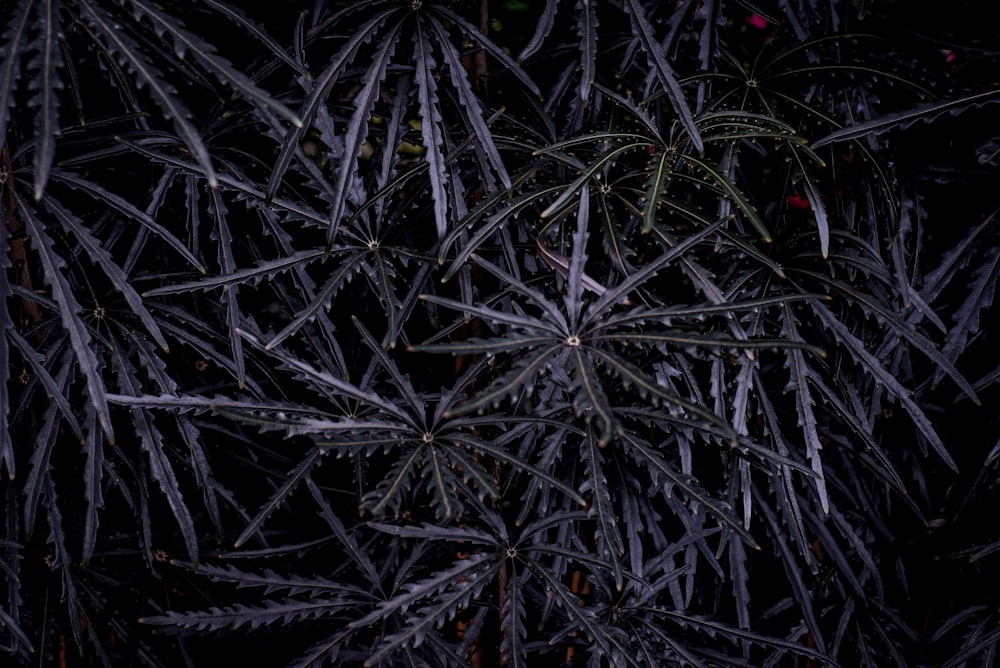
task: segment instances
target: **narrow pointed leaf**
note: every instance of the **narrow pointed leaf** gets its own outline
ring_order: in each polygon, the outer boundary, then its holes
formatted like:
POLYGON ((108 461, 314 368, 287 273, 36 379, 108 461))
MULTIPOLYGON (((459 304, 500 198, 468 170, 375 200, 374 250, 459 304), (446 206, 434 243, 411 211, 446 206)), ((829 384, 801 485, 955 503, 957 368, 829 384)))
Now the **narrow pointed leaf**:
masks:
POLYGON ((1000 89, 993 89, 955 99, 922 103, 910 109, 887 114, 881 117, 837 130, 811 144, 814 149, 828 144, 861 138, 867 136, 877 136, 891 129, 898 127, 905 128, 917 122, 931 122, 944 113, 958 114, 970 108, 1000 102, 1000 89))
POLYGON ((125 300, 133 314, 137 317, 161 349, 168 351, 169 347, 156 320, 143 304, 142 299, 132 286, 129 278, 99 240, 94 237, 84 223, 53 199, 47 199, 45 203, 55 216, 86 252, 89 260, 97 264, 125 300))
POLYGON ((34 174, 33 188, 35 201, 40 199, 45 189, 55 152, 55 138, 60 135, 58 115, 59 102, 58 98, 59 90, 63 88, 56 69, 63 67, 61 48, 59 44, 60 36, 57 32, 60 21, 56 15, 59 10, 56 0, 39 0, 36 20, 39 27, 38 43, 36 48, 37 54, 32 62, 37 66, 38 78, 31 87, 35 89, 38 97, 33 105, 38 112, 35 123, 35 135, 36 145, 33 158, 34 174))
POLYGON ((699 153, 704 152, 704 145, 699 131, 685 99, 683 91, 667 60, 660 42, 654 34, 654 29, 646 15, 646 10, 639 0, 624 0, 624 6, 630 17, 635 37, 639 40, 641 47, 654 71, 682 125, 699 153))
POLYGON ((253 518, 234 543, 234 547, 238 548, 253 536, 257 534, 269 516, 283 505, 288 497, 319 462, 323 452, 320 448, 313 448, 305 458, 288 474, 286 478, 253 518))
MULTIPOLYGON (((438 37, 438 41, 447 65, 452 88, 457 93, 463 117, 472 131, 471 138, 476 149, 482 152, 489 164, 500 179, 502 186, 506 189, 510 189, 511 181, 493 138, 494 134, 489 128, 484 117, 482 108, 466 76, 466 71, 461 62, 461 55, 452 43, 444 26, 436 19, 431 19, 430 25, 438 37)), ((490 177, 490 184, 494 182, 490 177)))
POLYGON ((214 289, 220 287, 233 287, 247 284, 254 285, 297 267, 308 264, 314 260, 328 257, 329 253, 324 249, 297 251, 290 256, 259 262, 257 266, 237 270, 229 274, 221 274, 217 276, 209 276, 194 281, 171 284, 144 291, 141 296, 148 297, 214 289))
POLYGON ((30 11, 34 4, 34 0, 20 0, 14 10, 10 12, 6 30, 0 36, 0 138, 6 138, 11 109, 15 103, 14 92, 21 75, 22 55, 28 50, 29 36, 32 15, 30 11))
POLYGON ((423 144, 426 151, 425 159, 429 168, 432 203, 438 238, 445 238, 449 228, 447 213, 447 171, 443 153, 444 135, 440 104, 436 90, 436 63, 433 58, 431 44, 424 32, 424 29, 419 22, 413 37, 416 63, 415 82, 417 86, 423 144))
POLYGON ((175 129, 198 163, 211 188, 217 187, 218 183, 209 153, 198 131, 188 118, 192 115, 177 95, 177 91, 163 79, 161 74, 128 35, 117 27, 114 20, 90 0, 80 0, 79 7, 84 18, 102 38, 109 51, 117 57, 125 67, 137 77, 139 85, 146 87, 157 102, 160 111, 166 119, 173 121, 175 129))
MULTIPOLYGON (((205 68, 213 73, 220 82, 260 105, 271 109, 283 116, 297 126, 302 126, 302 120, 293 112, 262 89, 251 79, 218 54, 212 45, 204 41, 196 34, 184 29, 177 20, 160 11, 157 6, 144 0, 130 0, 130 8, 150 20, 158 34, 169 35, 179 56, 190 54, 205 68)), ((230 16, 235 16, 235 12, 229 11, 230 16)), ((213 3, 217 8, 219 3, 213 3)))
POLYGON ((597 529, 596 536, 598 553, 609 561, 617 592, 621 592, 624 582, 624 567, 622 561, 625 552, 624 545, 618 525, 617 512, 613 505, 607 478, 604 472, 605 462, 600 450, 604 444, 594 437, 593 429, 589 429, 582 445, 581 452, 587 477, 580 491, 590 492, 588 514, 596 523, 597 529))
POLYGON ((577 87, 577 96, 583 106, 590 104, 591 90, 596 78, 596 61, 598 54, 598 22, 596 10, 597 3, 591 0, 578 0, 575 9, 577 16, 577 34, 580 39, 579 45, 581 70, 580 81, 577 87))
POLYGON ((320 105, 324 104, 328 95, 348 65, 352 62, 361 48, 374 37, 387 20, 396 10, 389 9, 380 12, 358 27, 323 72, 309 82, 310 86, 309 94, 298 114, 303 124, 294 126, 283 136, 281 149, 277 157, 262 197, 267 203, 273 200, 290 163, 300 149, 299 142, 310 126, 320 105))
POLYGON ((540 98, 542 94, 535 83, 517 64, 508 54, 505 50, 480 33, 479 29, 471 24, 459 15, 443 4, 435 4, 428 7, 432 11, 446 17, 446 22, 461 28, 466 36, 494 58, 529 90, 540 98))
POLYGON ((358 158, 362 146, 368 139, 368 123, 374 107, 380 96, 387 69, 392 58, 400 35, 400 25, 393 25, 387 34, 381 36, 381 44, 371 57, 369 66, 362 79, 361 86, 353 101, 354 112, 346 127, 341 158, 339 166, 335 171, 335 180, 331 194, 332 204, 328 242, 332 241, 345 213, 350 189, 358 174, 358 158))
POLYGON ((47 233, 44 225, 29 208, 21 204, 19 207, 28 232, 36 242, 35 247, 42 267, 44 280, 52 288, 52 299, 58 307, 61 322, 68 336, 78 365, 86 380, 88 398, 97 411, 98 420, 109 442, 114 442, 114 434, 107 402, 104 381, 101 370, 101 365, 93 349, 92 338, 86 324, 82 318, 83 309, 76 298, 74 289, 64 274, 65 260, 55 251, 54 242, 47 233))
POLYGON ((178 239, 169 230, 158 223, 148 214, 119 196, 106 190, 96 183, 79 177, 72 173, 57 169, 51 173, 51 179, 87 193, 93 197, 113 208, 151 232, 167 243, 193 267, 202 273, 206 272, 204 265, 195 257, 183 242, 178 239))

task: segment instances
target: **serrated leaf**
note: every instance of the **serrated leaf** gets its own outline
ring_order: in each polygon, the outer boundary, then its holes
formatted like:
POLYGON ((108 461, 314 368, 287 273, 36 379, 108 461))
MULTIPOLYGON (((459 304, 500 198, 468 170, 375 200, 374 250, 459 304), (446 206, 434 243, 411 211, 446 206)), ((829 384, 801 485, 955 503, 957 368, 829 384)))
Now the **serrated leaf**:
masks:
POLYGON ((542 93, 532 79, 514 61, 505 50, 483 35, 477 27, 472 25, 461 16, 453 11, 448 6, 441 4, 427 5, 427 9, 446 18, 446 23, 457 26, 462 29, 465 36, 494 58, 512 75, 516 78, 529 90, 540 98, 542 93))
MULTIPOLYGON (((163 436, 154 421, 153 415, 147 408, 133 407, 130 410, 139 441, 148 458, 151 474, 158 484, 176 520, 190 559, 196 563, 199 559, 199 541, 193 517, 183 497, 175 471, 165 449, 163 436)), ((113 352, 112 365, 117 376, 120 390, 123 394, 137 397, 141 395, 141 390, 138 385, 136 369, 124 356, 124 352, 116 348, 113 352)))
MULTIPOLYGON (((220 302, 225 308, 225 317, 228 327, 227 331, 231 355, 235 368, 237 384, 241 390, 246 382, 245 361, 239 329, 243 318, 238 301, 238 285, 228 284, 223 287, 220 302)), ((233 274, 236 270, 236 264, 233 253, 233 239, 228 220, 228 210, 217 187, 209 190, 209 211, 215 223, 211 235, 217 241, 219 266, 224 274, 233 274)))
MULTIPOLYGON (((790 375, 789 384, 785 387, 785 391, 792 391, 795 396, 796 411, 798 416, 798 423, 802 431, 806 446, 806 455, 810 462, 812 470, 816 473, 815 482, 820 503, 825 514, 830 512, 830 502, 827 491, 821 454, 822 444, 819 436, 817 420, 813 410, 814 404, 809 386, 809 380, 813 373, 800 349, 789 348, 786 353, 786 366, 790 375)), ((795 317, 791 311, 790 306, 786 304, 783 309, 783 324, 789 336, 794 339, 799 338, 795 317)))
MULTIPOLYGON (((321 74, 309 81, 309 94, 298 115, 303 121, 302 126, 294 126, 282 137, 282 144, 266 186, 262 194, 262 199, 267 202, 272 202, 291 161, 301 150, 299 144, 303 135, 311 125, 319 107, 325 103, 327 97, 347 66, 352 63, 360 49, 375 36, 390 16, 399 10, 390 8, 373 16, 355 30, 353 34, 341 48, 321 74)), ((327 227, 332 224, 328 218, 327 227)))
MULTIPOLYGON (((261 88, 251 79, 218 54, 213 46, 203 40, 196 34, 184 29, 178 20, 162 12, 156 5, 143 0, 130 0, 129 7, 137 15, 143 16, 150 20, 157 35, 169 35, 179 58, 189 53, 205 68, 213 73, 220 82, 258 104, 276 112, 298 127, 303 126, 303 121, 287 107, 261 88)), ((214 2, 210 4, 218 10, 224 10, 232 19, 240 16, 234 11, 214 2)))
POLYGON ((314 297, 305 308, 296 313, 294 318, 266 344, 265 349, 269 350, 274 348, 301 329, 305 325, 315 319, 320 312, 328 308, 333 299, 349 278, 357 271, 364 260, 364 254, 354 254, 348 256, 336 269, 317 292, 314 297))
POLYGON ((98 184, 61 169, 56 169, 51 172, 50 178, 82 191, 113 208, 165 241, 193 267, 204 274, 206 270, 202 263, 195 257, 183 242, 178 239, 166 228, 155 221, 150 214, 143 212, 120 196, 110 192, 98 184))
POLYGON ((448 179, 443 150, 444 139, 443 124, 436 88, 435 70, 436 64, 433 58, 431 45, 424 31, 422 24, 418 21, 417 28, 413 35, 415 67, 414 79, 417 86, 422 138, 430 177, 432 203, 438 238, 444 238, 449 230, 447 212, 447 183, 448 179))
MULTIPOLYGON (((950 361, 955 362, 965 349, 968 341, 976 332, 980 331, 980 313, 993 304, 998 280, 1000 280, 1000 246, 993 246, 984 253, 984 258, 974 270, 972 279, 967 287, 968 295, 954 315, 955 323, 948 333, 941 352, 950 361)), ((946 373, 954 378, 947 368, 940 368, 934 373, 937 381, 946 373)), ((966 394, 978 403, 975 393, 969 393, 970 388, 961 387, 966 394)))
POLYGON ((807 165, 805 165, 798 151, 793 149, 791 152, 795 160, 802 178, 801 183, 803 187, 813 215, 815 219, 820 243, 820 249, 823 259, 827 259, 829 253, 830 233, 828 216, 821 191, 810 173, 807 165))
POLYGON ((621 592, 624 582, 624 567, 622 561, 625 552, 624 545, 618 525, 617 514, 613 504, 607 478, 604 472, 605 463, 601 451, 602 443, 594 437, 593 429, 589 429, 581 447, 581 456, 587 478, 581 486, 581 492, 590 492, 588 512, 588 516, 595 520, 597 528, 596 536, 598 553, 608 561, 617 591, 621 592))
POLYGON ((163 79, 159 72, 128 34, 117 27, 116 22, 90 0, 79 0, 81 15, 103 40, 105 45, 138 80, 137 85, 146 87, 157 102, 160 113, 167 119, 172 121, 180 137, 200 166, 209 186, 214 189, 218 184, 215 171, 207 149, 198 131, 188 118, 192 115, 177 95, 175 89, 163 79))
POLYGON ((81 444, 85 442, 85 433, 67 397, 64 385, 66 377, 63 373, 58 374, 63 380, 59 381, 51 375, 44 363, 45 359, 15 330, 12 329, 5 334, 21 354, 22 359, 38 379, 45 391, 46 398, 58 412, 81 444))
POLYGON ((471 400, 447 412, 446 417, 464 415, 499 405, 506 398, 516 398, 524 392, 529 392, 533 389, 536 377, 565 346, 560 342, 543 348, 527 352, 514 362, 512 369, 494 381, 486 390, 476 394, 471 400))
MULTIPOLYGON (((471 87, 461 60, 461 55, 452 43, 444 26, 437 20, 432 18, 428 23, 438 37, 438 42, 447 65, 453 91, 457 93, 463 118, 470 130, 471 139, 477 151, 481 153, 499 178, 504 189, 511 189, 511 180, 494 141, 494 135, 483 116, 483 110, 471 87)), ((490 174, 484 174, 489 180, 490 190, 495 182, 490 174)))
MULTIPOLYGON (((10 430, 10 396, 8 386, 11 368, 10 361, 10 352, 7 336, 8 331, 13 332, 13 322, 5 304, 0 304, 0 467, 6 468, 9 478, 13 479, 16 473, 16 468, 13 445, 10 430)), ((7 253, 0 253, 0 294, 6 295, 10 293, 10 287, 7 273, 10 263, 7 253)), ((0 226, 0 247, 6 248, 9 241, 9 232, 6 226, 0 226)))
POLYGON ((547 218, 558 212, 569 204, 584 188, 589 183, 604 169, 606 165, 615 161, 625 152, 645 146, 647 140, 643 137, 642 140, 629 142, 615 147, 603 154, 595 161, 587 165, 578 177, 568 186, 562 192, 540 215, 541 218, 547 218))
POLYGON ((694 165, 709 177, 709 182, 719 187, 726 196, 737 205, 741 212, 758 232, 762 240, 769 243, 773 240, 766 226, 760 218, 754 206, 731 180, 715 165, 706 160, 689 155, 685 155, 685 160, 694 165))
POLYGON ((272 38, 261 28, 249 19, 239 8, 214 0, 201 0, 208 6, 212 8, 218 13, 227 17, 235 23, 239 25, 252 35, 272 53, 300 74, 308 77, 308 72, 302 64, 287 53, 287 49, 272 38))
POLYGON ((259 533, 261 528, 268 517, 285 504, 287 498, 320 461, 323 451, 318 448, 313 448, 287 476, 278 488, 261 508, 234 543, 234 548, 238 548, 253 536, 259 533))
POLYGON ((106 392, 100 363, 92 347, 92 337, 81 315, 83 310, 76 298, 74 289, 62 271, 66 264, 64 259, 55 251, 54 242, 49 236, 44 225, 23 202, 17 202, 28 232, 37 243, 33 245, 42 267, 44 281, 52 288, 52 299, 58 308, 61 321, 75 355, 75 359, 86 380, 89 400, 96 409, 99 423, 109 442, 114 443, 114 433, 106 398, 106 392))
MULTIPOLYGON (((876 301, 877 297, 869 291, 864 291, 842 281, 834 280, 816 273, 807 272, 828 282, 844 293, 854 298, 854 303, 874 315, 881 321, 892 328, 902 339, 919 350, 938 366, 937 374, 947 374, 975 403, 979 404, 979 399, 973 387, 955 367, 950 359, 920 332, 908 325, 892 311, 876 301)), ((995 262, 988 268, 988 273, 996 273, 999 264, 995 262)), ((973 299, 982 297, 974 292, 973 299)), ((829 309, 824 309, 824 314, 830 314, 829 309)))
MULTIPOLYGON (((401 647, 418 647, 429 631, 442 625, 454 616, 458 610, 468 606, 472 599, 478 597, 487 584, 495 578, 495 567, 473 569, 464 569, 462 577, 453 581, 447 589, 433 597, 430 603, 408 616, 401 630, 387 635, 366 660, 364 666, 376 666, 385 657, 401 647)), ((476 561, 477 566, 482 562, 476 561)))
POLYGON ((10 12, 6 30, 0 36, 3 40, 0 44, 0 137, 6 138, 11 109, 15 103, 14 92, 21 74, 22 55, 28 50, 29 38, 29 28, 32 24, 30 10, 34 4, 34 0, 20 0, 16 8, 10 12))
MULTIPOLYGON (((34 436, 34 446, 31 452, 29 469, 24 481, 23 492, 25 499, 23 505, 24 528, 27 533, 33 533, 36 529, 36 516, 39 505, 43 502, 43 494, 51 482, 51 459, 62 421, 62 416, 54 400, 41 416, 41 424, 34 436)), ((60 366, 55 378, 55 383, 60 395, 65 393, 70 376, 71 365, 68 360, 72 354, 66 351, 61 358, 67 362, 60 366)))
POLYGON ((591 358, 577 346, 570 348, 568 355, 571 362, 570 374, 575 386, 571 387, 574 392, 577 414, 582 414, 588 424, 596 417, 600 429, 599 445, 604 446, 611 442, 617 430, 617 421, 606 392, 599 378, 591 358))
POLYGON ((344 144, 339 168, 335 170, 336 178, 331 194, 332 206, 330 217, 330 226, 327 236, 328 244, 332 243, 345 212, 350 188, 358 174, 358 157, 363 143, 368 140, 368 122, 374 107, 380 96, 387 69, 394 54, 397 43, 400 37, 400 24, 394 24, 385 35, 380 36, 381 42, 375 53, 369 58, 371 63, 361 80, 361 87, 353 101, 354 112, 347 125, 343 140, 344 144))
POLYGON ((295 575, 283 575, 267 568, 262 572, 249 572, 233 566, 218 566, 210 564, 198 564, 181 560, 172 560, 171 564, 215 581, 233 583, 239 588, 263 588, 265 596, 281 591, 290 596, 307 595, 311 599, 331 598, 338 596, 354 596, 364 600, 370 597, 366 588, 328 579, 311 574, 307 577, 295 575))
POLYGON ((631 20, 635 36, 639 41, 640 45, 662 86, 664 91, 680 121, 699 154, 704 151, 704 144, 690 109, 685 100, 683 91, 667 60, 661 44, 654 33, 654 29, 647 16, 645 8, 638 0, 625 0, 624 6, 631 20))
MULTIPOLYGON (((624 431, 621 438, 628 447, 628 452, 639 465, 646 467, 655 475, 666 478, 664 485, 667 492, 674 486, 678 487, 687 497, 706 509, 716 520, 732 529, 741 539, 754 549, 759 550, 759 546, 729 505, 711 495, 699 485, 693 476, 686 476, 678 472, 661 456, 646 443, 634 435, 624 431)), ((698 512, 695 508, 691 512, 698 512)))
POLYGON ((351 604, 322 599, 305 601, 289 600, 282 602, 266 600, 261 607, 238 604, 228 608, 213 607, 203 612, 190 612, 182 613, 171 611, 164 615, 156 615, 139 618, 138 623, 162 628, 166 631, 178 632, 185 629, 200 631, 235 631, 245 626, 252 630, 265 626, 271 626, 327 616, 351 604))
POLYGON ((447 591, 456 583, 460 582, 467 577, 475 577, 489 572, 490 560, 489 555, 482 553, 473 553, 466 559, 456 561, 452 565, 416 582, 403 585, 393 597, 380 603, 377 609, 362 617, 351 622, 349 626, 353 628, 360 628, 383 620, 398 611, 405 611, 422 598, 431 597, 438 593, 447 591))
POLYGON ((503 603, 500 612, 500 628, 501 632, 500 647, 501 664, 511 666, 515 668, 527 668, 528 664, 527 651, 524 640, 527 635, 527 630, 525 622, 526 613, 524 584, 520 575, 510 562, 502 568, 506 568, 506 590, 503 603))
POLYGON ((37 69, 38 79, 29 87, 35 90, 38 98, 34 100, 33 108, 37 110, 35 126, 35 138, 36 144, 33 158, 34 176, 33 188, 34 198, 37 202, 44 192, 55 153, 55 138, 60 135, 58 116, 59 103, 58 92, 63 86, 56 70, 63 66, 62 54, 58 34, 59 21, 56 15, 60 9, 54 0, 40 0, 37 5, 38 11, 35 24, 39 26, 39 32, 34 50, 37 54, 29 63, 29 68, 37 69))
POLYGON ((546 584, 546 591, 551 593, 571 623, 567 631, 582 629, 589 640, 593 643, 592 650, 607 656, 616 652, 624 661, 624 665, 640 668, 632 653, 624 645, 623 631, 598 619, 592 606, 585 604, 547 569, 540 567, 533 562, 528 562, 531 572, 546 584))
POLYGON ((1000 88, 949 100, 921 103, 910 109, 890 113, 878 118, 840 129, 812 143, 813 149, 829 144, 868 136, 877 136, 891 129, 898 127, 905 128, 917 122, 931 122, 945 113, 955 115, 974 107, 1000 102, 1000 88))
POLYGON ((577 24, 576 31, 579 38, 580 64, 581 72, 580 81, 577 87, 577 96, 583 106, 588 106, 591 96, 591 90, 596 78, 596 61, 598 54, 597 40, 598 36, 597 29, 599 24, 596 11, 597 3, 591 0, 577 0, 575 11, 577 15, 577 24))
POLYGON ((531 39, 522 49, 517 58, 518 65, 533 55, 538 51, 550 33, 555 22, 555 18, 559 4, 559 0, 547 0, 541 15, 536 22, 535 29, 531 39))
POLYGON ((297 251, 288 256, 260 262, 254 267, 239 269, 229 273, 206 277, 192 281, 172 284, 144 291, 141 295, 148 297, 214 289, 220 287, 236 287, 242 285, 255 285, 262 281, 272 279, 280 274, 309 263, 329 256, 329 252, 324 249, 297 251))
POLYGON ((81 553, 81 561, 86 564, 92 557, 96 546, 99 521, 99 511, 104 505, 103 487, 104 463, 104 453, 100 430, 96 423, 96 414, 92 406, 88 405, 85 410, 86 414, 84 425, 86 430, 86 437, 83 444, 83 452, 86 458, 83 470, 86 508, 85 513, 81 553))
POLYGON ((53 214, 86 252, 89 260, 98 265, 108 279, 125 300, 133 314, 138 318, 160 348, 168 353, 169 347, 156 320, 143 304, 141 298, 132 286, 129 278, 118 264, 97 238, 95 238, 83 222, 52 198, 46 198, 44 204, 53 214))

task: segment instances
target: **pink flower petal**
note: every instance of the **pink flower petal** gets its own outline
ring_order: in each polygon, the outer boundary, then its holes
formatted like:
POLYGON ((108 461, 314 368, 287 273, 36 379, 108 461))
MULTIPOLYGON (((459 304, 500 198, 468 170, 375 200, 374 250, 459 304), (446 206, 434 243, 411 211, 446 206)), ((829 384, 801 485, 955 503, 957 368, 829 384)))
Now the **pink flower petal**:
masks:
POLYGON ((768 25, 767 21, 762 17, 756 14, 752 14, 746 18, 746 22, 752 27, 758 29, 765 29, 768 25))
POLYGON ((807 198, 797 195, 791 195, 787 197, 787 203, 789 207, 793 209, 804 210, 811 208, 811 206, 807 198))

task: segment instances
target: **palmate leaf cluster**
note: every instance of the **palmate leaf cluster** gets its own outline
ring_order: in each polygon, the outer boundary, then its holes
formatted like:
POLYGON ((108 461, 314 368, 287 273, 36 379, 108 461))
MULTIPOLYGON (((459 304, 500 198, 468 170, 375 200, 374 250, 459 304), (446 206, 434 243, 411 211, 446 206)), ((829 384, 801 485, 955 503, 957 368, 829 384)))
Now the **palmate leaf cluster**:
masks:
POLYGON ((486 2, 374 0, 244 7, 214 0, 161 5, 143 0, 0 0, 0 264, 0 469, 3 479, 1 661, 42 665, 202 665, 220 652, 259 665, 586 665, 590 666, 989 665, 998 647, 996 603, 979 583, 998 555, 995 531, 981 518, 995 511, 999 459, 995 291, 1000 268, 996 198, 996 53, 988 38, 920 23, 888 2, 486 2))

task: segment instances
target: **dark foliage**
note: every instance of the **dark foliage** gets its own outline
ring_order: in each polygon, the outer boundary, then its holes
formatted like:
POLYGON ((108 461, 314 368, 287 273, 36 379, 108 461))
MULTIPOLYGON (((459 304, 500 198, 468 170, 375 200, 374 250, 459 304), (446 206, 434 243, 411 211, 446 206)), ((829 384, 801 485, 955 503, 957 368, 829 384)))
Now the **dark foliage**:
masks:
POLYGON ((254 665, 991 666, 1000 647, 998 599, 982 586, 1000 551, 994 524, 1000 468, 996 288, 1000 273, 998 34, 973 2, 950 2, 947 21, 935 3, 821 0, 639 2, 400 1, 247 3, 117 0, 0 0, 0 289, 1 663, 41 665, 205 665, 221 652, 254 665))

